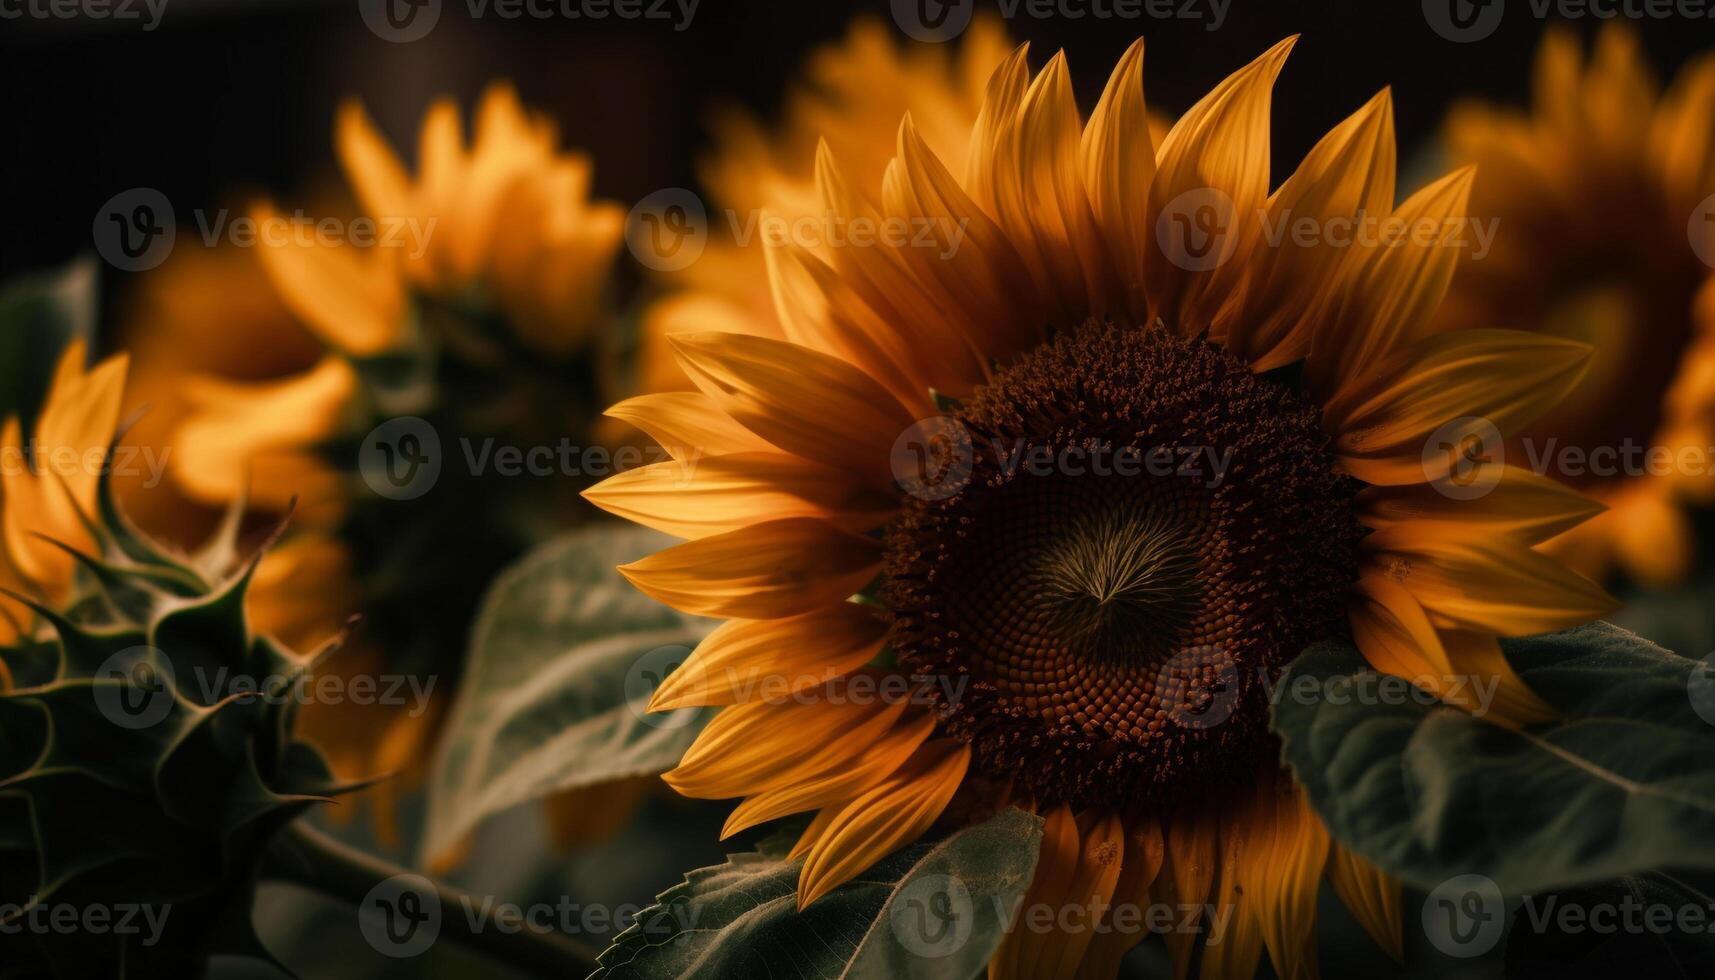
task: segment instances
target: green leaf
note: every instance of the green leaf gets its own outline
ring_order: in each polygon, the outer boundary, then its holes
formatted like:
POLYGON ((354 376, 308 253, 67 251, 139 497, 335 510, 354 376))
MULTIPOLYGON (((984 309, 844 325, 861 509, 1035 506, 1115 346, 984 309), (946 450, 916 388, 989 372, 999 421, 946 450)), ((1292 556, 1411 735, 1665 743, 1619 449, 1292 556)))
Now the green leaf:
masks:
POLYGON ((644 709, 661 678, 684 659, 714 624, 655 603, 629 585, 614 568, 671 544, 672 539, 640 528, 604 525, 573 532, 532 552, 496 579, 476 620, 461 689, 431 776, 423 853, 429 857, 445 853, 488 816, 555 792, 661 772, 675 765, 694 738, 702 719, 698 708, 650 716, 644 709))
POLYGON ((0 418, 19 415, 25 432, 30 431, 61 351, 71 340, 92 338, 97 306, 95 262, 85 257, 56 272, 17 277, 0 288, 0 418))
POLYGON ((1684 978, 1715 976, 1715 933, 1711 932, 1711 916, 1715 914, 1715 897, 1667 873, 1648 873, 1592 886, 1528 898, 1514 914, 1504 955, 1508 980, 1558 980, 1570 976, 1626 976, 1684 978))
POLYGON ((1284 756, 1334 836, 1388 872, 1427 891, 1460 874, 1481 873, 1511 896, 1613 879, 1661 867, 1715 868, 1715 680, 1699 665, 1608 624, 1594 624, 1565 632, 1502 643, 1504 652, 1523 680, 1564 715, 1555 723, 1516 732, 1421 697, 1353 697, 1377 676, 1355 648, 1344 642, 1319 644, 1298 657, 1278 689, 1272 727, 1284 739, 1284 756))
POLYGON ((594 980, 744 980, 766 976, 782 980, 839 977, 848 980, 977 976, 992 956, 1033 875, 1042 833, 1042 819, 1011 808, 985 822, 936 840, 919 841, 884 858, 866 872, 800 912, 796 897, 801 861, 786 860, 789 840, 764 841, 757 852, 732 856, 725 865, 697 870, 667 892, 602 954, 594 980))

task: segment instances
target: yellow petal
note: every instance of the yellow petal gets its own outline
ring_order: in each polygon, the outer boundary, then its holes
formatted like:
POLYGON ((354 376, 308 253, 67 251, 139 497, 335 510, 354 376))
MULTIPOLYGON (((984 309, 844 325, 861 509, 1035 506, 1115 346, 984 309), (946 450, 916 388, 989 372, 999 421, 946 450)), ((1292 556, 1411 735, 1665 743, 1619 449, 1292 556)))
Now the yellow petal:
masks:
POLYGON ((762 452, 665 461, 621 472, 582 493, 585 498, 610 513, 682 538, 695 539, 736 530, 763 521, 792 517, 815 517, 857 532, 881 526, 897 506, 897 498, 859 486, 844 472, 778 452, 762 452))
POLYGON ((1264 788, 1248 825, 1248 838, 1241 843, 1240 881, 1244 883, 1244 902, 1252 908, 1277 976, 1285 980, 1313 980, 1317 975, 1316 906, 1320 882, 1329 851, 1329 837, 1318 816, 1311 809, 1303 793, 1289 786, 1264 788))
POLYGON ((1366 488, 1357 498, 1361 521, 1370 528, 1381 528, 1409 522, 1434 522, 1440 535, 1481 537, 1504 535, 1525 544, 1535 545, 1548 540, 1604 511, 1604 506, 1555 480, 1522 467, 1504 464, 1497 484, 1483 496, 1467 500, 1455 499, 1431 484, 1366 488))
POLYGON ((687 461, 705 456, 771 450, 771 445, 721 412, 714 401, 701 393, 672 391, 641 395, 627 399, 609 408, 605 414, 636 426, 677 459, 687 461))
POLYGON ((927 712, 904 719, 878 739, 865 747, 857 758, 838 768, 789 782, 750 796, 734 810, 723 827, 721 835, 723 840, 752 827, 793 814, 853 800, 901 768, 934 731, 935 718, 927 712))
POLYGON ((1397 962, 1404 963, 1400 887, 1400 883, 1337 843, 1332 846, 1327 873, 1337 895, 1379 946, 1397 962))
MULTIPOLYGON (((1148 231, 1151 235, 1170 205, 1181 207, 1186 195, 1224 195, 1231 205, 1227 228, 1219 230, 1221 254, 1238 255, 1246 239, 1254 233, 1255 215, 1265 202, 1269 187, 1270 109, 1273 84, 1296 41, 1296 37, 1284 40, 1219 84, 1180 118, 1159 148, 1149 199, 1148 231)), ((1182 335, 1195 335, 1213 327, 1220 307, 1234 298, 1233 286, 1245 262, 1229 259, 1209 270, 1187 270, 1159 255, 1147 268, 1146 284, 1152 312, 1182 335)))
POLYGON ((1513 636, 1550 632, 1592 621, 1617 609, 1617 604, 1598 585, 1567 569, 1557 561, 1518 543, 1501 538, 1479 541, 1446 539, 1429 526, 1399 525, 1374 532, 1363 542, 1377 571, 1403 586, 1431 614, 1451 626, 1513 636))
POLYGON ((815 698, 790 699, 777 703, 753 700, 722 709, 698 736, 677 767, 662 777, 677 793, 695 798, 720 799, 760 793, 845 769, 860 758, 866 747, 894 727, 908 708, 904 700, 885 702, 878 698, 815 698))
POLYGON ((732 334, 683 334, 670 339, 689 377, 724 413, 779 448, 802 457, 855 472, 882 491, 894 488, 890 457, 895 441, 915 421, 898 400, 875 380, 837 358, 782 341, 732 334))
POLYGON ((651 711, 785 697, 822 685, 833 677, 846 675, 870 662, 879 652, 890 624, 874 607, 846 601, 798 616, 773 620, 731 620, 718 627, 701 641, 691 657, 663 681, 650 702, 651 711))
POLYGON ((1318 328, 1308 375, 1316 390, 1342 390, 1368 377, 1379 361, 1396 349, 1421 337, 1444 298, 1464 250, 1457 244, 1469 240, 1464 223, 1475 169, 1468 167, 1442 177, 1410 196, 1370 240, 1347 249, 1325 309, 1317 314, 1327 321, 1318 328), (1397 241, 1383 236, 1389 226, 1405 230, 1397 241))
POLYGON ((1452 457, 1427 445, 1437 431, 1459 419, 1474 419, 1476 429, 1509 436, 1553 406, 1577 384, 1589 362, 1591 347, 1560 339, 1508 330, 1465 330, 1431 336, 1401 351, 1366 381, 1353 378, 1324 410, 1324 424, 1334 436, 1339 463, 1359 479, 1378 485, 1400 485, 1445 477, 1452 457))
POLYGON ((272 229, 258 235, 257 250, 263 266, 283 301, 320 339, 344 352, 360 356, 376 354, 396 346, 403 339, 405 298, 396 264, 398 248, 359 249, 348 244, 328 245, 308 236, 285 231, 285 220, 268 203, 254 207, 252 216, 260 229, 272 229))
POLYGON ((1202 950, 1200 973, 1201 980, 1246 980, 1255 976, 1264 948, 1262 916, 1265 912, 1258 897, 1248 894, 1246 864, 1257 860, 1256 827, 1262 819, 1255 813, 1257 802, 1246 801, 1223 811, 1220 821, 1219 868, 1210 902, 1217 915, 1225 915, 1224 923, 1218 918, 1211 922, 1206 912, 1203 920, 1207 935, 1202 950))
POLYGON ((800 877, 797 902, 801 910, 857 875, 894 850, 917 839, 937 820, 964 778, 970 759, 970 746, 945 739, 925 746, 901 770, 842 808, 807 855, 800 877))
POLYGON ((1127 820, 1122 870, 1113 891, 1112 907, 1102 921, 1105 931, 1099 931, 1084 954, 1076 975, 1081 980, 1112 980, 1117 976, 1125 954, 1150 934, 1137 918, 1140 912, 1151 905, 1150 890, 1162 868, 1165 857, 1165 844, 1160 823, 1154 818, 1133 817, 1127 820))
POLYGON ((880 567, 880 546, 872 539, 861 537, 822 521, 806 518, 789 518, 750 526, 672 547, 619 569, 636 587, 658 601, 690 613, 722 618, 779 619, 842 601, 863 587, 880 567))
POLYGON ((1081 138, 1080 153, 1083 180, 1093 216, 1110 250, 1119 279, 1117 287, 1133 322, 1144 322, 1148 308, 1144 292, 1144 271, 1153 245, 1147 220, 1149 192, 1155 169, 1155 158, 1142 77, 1144 42, 1140 37, 1129 47, 1116 66, 1081 138))
POLYGON ((342 166, 367 215, 378 220, 400 220, 413 216, 411 191, 408 177, 396 154, 377 130, 360 103, 353 99, 342 104, 337 115, 335 141, 342 166))
POLYGON ((1322 308, 1340 262, 1357 244, 1340 240, 1342 221, 1354 238, 1370 223, 1381 220, 1392 208, 1396 165, 1391 94, 1386 89, 1324 137, 1268 201, 1261 231, 1263 238, 1254 256, 1256 283, 1246 294, 1245 305, 1225 327, 1226 345, 1261 373, 1303 358, 1309 352, 1313 331, 1322 325, 1322 308), (1302 244, 1296 229, 1305 221, 1313 223, 1315 236, 1302 244))
MULTIPOLYGON (((1209 899, 1219 861, 1219 823, 1214 813, 1187 806, 1163 820, 1166 836, 1166 859, 1163 871, 1157 877, 1151 893, 1157 903, 1180 908, 1200 906, 1209 899)), ((1195 931, 1174 928, 1163 936, 1173 960, 1175 980, 1183 980, 1189 973, 1193 948, 1198 937, 1195 931)), ((1210 928, 1213 924, 1204 922, 1202 928, 1210 928)))

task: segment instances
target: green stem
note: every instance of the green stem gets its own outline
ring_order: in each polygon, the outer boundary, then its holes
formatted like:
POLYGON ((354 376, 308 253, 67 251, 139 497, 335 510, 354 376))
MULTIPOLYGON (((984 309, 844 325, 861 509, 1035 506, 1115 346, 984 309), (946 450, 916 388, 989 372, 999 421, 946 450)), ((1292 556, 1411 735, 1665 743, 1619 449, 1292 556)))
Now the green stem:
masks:
MULTIPOLYGON (((488 915, 473 922, 469 910, 483 908, 483 901, 452 887, 420 875, 434 887, 441 911, 439 935, 501 963, 539 976, 585 976, 596 969, 596 951, 558 932, 537 930, 522 922, 503 930, 488 915)), ((265 878, 295 883, 359 907, 377 885, 393 877, 414 872, 350 846, 300 821, 280 832, 269 845, 261 873, 265 878)))

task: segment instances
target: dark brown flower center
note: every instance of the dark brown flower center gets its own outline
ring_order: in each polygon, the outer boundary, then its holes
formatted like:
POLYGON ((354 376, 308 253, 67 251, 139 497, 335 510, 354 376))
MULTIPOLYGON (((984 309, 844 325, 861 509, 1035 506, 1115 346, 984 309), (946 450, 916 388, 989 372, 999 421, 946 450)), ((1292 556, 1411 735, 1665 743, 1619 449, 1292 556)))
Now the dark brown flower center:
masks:
POLYGON ((1047 802, 1116 803, 1175 795, 1253 771, 1268 744, 1266 690, 1283 665, 1311 641, 1343 631, 1346 591, 1355 575, 1359 529, 1350 504, 1357 484, 1335 473, 1317 412, 1287 384, 1256 375, 1217 344, 1137 329, 1091 325, 1040 348, 997 376, 956 414, 973 439, 972 482, 944 500, 912 500, 887 535, 888 574, 883 597, 895 614, 894 645, 904 670, 963 681, 939 684, 948 731, 972 743, 981 770, 1047 802))

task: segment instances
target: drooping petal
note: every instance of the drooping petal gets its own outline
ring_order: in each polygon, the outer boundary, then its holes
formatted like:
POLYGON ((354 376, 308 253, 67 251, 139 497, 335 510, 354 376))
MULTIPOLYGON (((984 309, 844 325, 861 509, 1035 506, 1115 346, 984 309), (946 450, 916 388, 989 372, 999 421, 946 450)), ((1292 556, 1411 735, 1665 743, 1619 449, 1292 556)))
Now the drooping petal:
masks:
POLYGON ((908 708, 904 701, 885 703, 878 699, 815 698, 741 702, 718 712, 677 765, 662 778, 679 793, 695 798, 714 799, 738 797, 774 789, 847 768, 860 758, 868 745, 894 727, 908 708))
POLYGON ((1153 818, 1133 817, 1127 819, 1123 862, 1119 879, 1114 888, 1112 906, 1103 922, 1103 930, 1099 930, 1085 953, 1076 975, 1081 980, 1114 980, 1126 953, 1149 935, 1139 913, 1151 906, 1150 891, 1165 861, 1165 843, 1159 821, 1153 818))
POLYGON ((917 839, 939 818, 963 779, 970 760, 970 746, 950 740, 942 740, 924 745, 912 759, 893 776, 870 789, 839 811, 806 856, 799 883, 798 903, 801 910, 902 845, 917 839))
POLYGON ((722 830, 722 840, 752 827, 793 814, 854 800, 907 763, 934 731, 935 721, 931 714, 922 713, 908 716, 864 749, 858 758, 844 765, 749 796, 731 813, 722 830))

